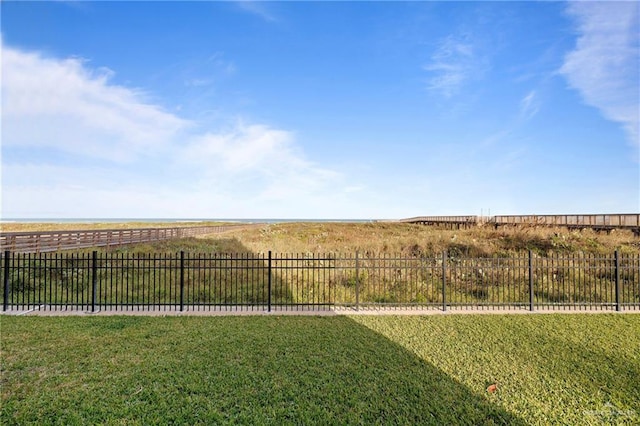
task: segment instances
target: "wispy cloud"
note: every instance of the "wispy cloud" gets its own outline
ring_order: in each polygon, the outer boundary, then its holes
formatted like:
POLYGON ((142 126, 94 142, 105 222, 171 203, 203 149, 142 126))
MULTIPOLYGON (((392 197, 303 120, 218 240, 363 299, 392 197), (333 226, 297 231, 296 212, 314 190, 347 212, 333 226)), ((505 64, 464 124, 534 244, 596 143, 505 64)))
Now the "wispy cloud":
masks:
POLYGON ((278 22, 278 19, 268 7, 266 1, 256 1, 242 0, 238 0, 234 3, 244 11, 259 17, 264 20, 268 22, 278 22))
POLYGON ((111 73, 94 71, 82 60, 53 58, 3 45, 2 111, 3 151, 2 164, 3 216, 94 216, 146 217, 156 215, 183 217, 205 216, 209 217, 271 215, 288 218, 286 205, 302 206, 294 214, 318 215, 336 191, 342 191, 343 174, 307 159, 293 132, 266 125, 239 120, 216 124, 216 128, 167 112, 139 91, 110 83, 111 73))
POLYGON ((150 150, 159 150, 166 146, 175 135, 189 127, 188 121, 166 112, 160 107, 147 102, 142 92, 110 84, 113 72, 105 69, 93 71, 86 67, 84 61, 77 59, 58 60, 45 57, 39 54, 19 51, 2 44, 2 99, 3 146, 46 147, 69 153, 126 162, 150 150))
POLYGON ((540 102, 537 95, 536 91, 532 89, 527 95, 523 97, 520 103, 520 117, 525 120, 529 120, 535 116, 539 110, 540 106, 540 102))
POLYGON ((293 135, 289 132, 272 128, 268 126, 255 124, 249 125, 238 123, 234 128, 226 132, 208 133, 194 137, 182 151, 181 158, 191 164, 204 164, 207 168, 214 160, 219 162, 218 170, 227 173, 238 173, 250 170, 259 171, 270 174, 275 174, 281 170, 284 163, 290 167, 307 167, 308 163, 293 152, 293 135))
POLYGON ((223 52, 218 51, 201 60, 195 59, 186 62, 186 64, 182 63, 177 71, 183 75, 184 83, 185 87, 200 87, 213 86, 236 73, 237 69, 234 62, 226 58, 223 52))
POLYGON ((640 146, 640 45, 638 37, 640 27, 639 6, 638 2, 631 2, 570 2, 567 8, 568 15, 574 20, 578 34, 576 47, 566 55, 560 72, 567 80, 570 87, 578 91, 586 104, 598 108, 606 119, 622 124, 630 141, 635 146, 640 146))
POLYGON ((184 81, 184 85, 187 87, 204 87, 209 86, 213 84, 214 80, 209 78, 189 78, 184 81))
POLYGON ((230 75, 236 72, 236 68, 235 63, 225 58, 225 54, 222 52, 215 52, 207 59, 207 63, 214 67, 217 72, 221 72, 227 75, 230 75))
POLYGON ((458 93, 461 89, 469 80, 480 77, 485 71, 486 67, 486 62, 478 56, 477 48, 471 42, 469 38, 449 36, 441 41, 432 55, 430 63, 424 66, 425 70, 430 72, 432 76, 429 80, 428 89, 449 98, 458 93))

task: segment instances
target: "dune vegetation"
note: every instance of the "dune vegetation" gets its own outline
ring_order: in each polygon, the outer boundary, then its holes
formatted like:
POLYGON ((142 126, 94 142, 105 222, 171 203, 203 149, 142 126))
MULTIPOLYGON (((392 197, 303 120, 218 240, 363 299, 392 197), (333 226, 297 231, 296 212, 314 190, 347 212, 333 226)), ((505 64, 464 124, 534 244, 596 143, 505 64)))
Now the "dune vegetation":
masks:
POLYGON ((545 255, 566 253, 611 254, 617 249, 623 253, 636 254, 640 252, 640 239, 630 231, 614 230, 609 234, 596 232, 592 230, 572 231, 562 228, 528 227, 495 229, 489 226, 455 230, 419 225, 399 223, 360 223, 302 222, 296 223, 269 224, 265 226, 197 237, 197 239, 166 241, 153 244, 144 244, 128 247, 128 251, 142 252, 175 251, 237 252, 246 250, 263 253, 270 250, 279 253, 352 253, 356 251, 363 253, 390 253, 413 257, 438 256, 445 250, 454 255, 473 257, 506 256, 522 253, 531 250, 538 255, 545 255))

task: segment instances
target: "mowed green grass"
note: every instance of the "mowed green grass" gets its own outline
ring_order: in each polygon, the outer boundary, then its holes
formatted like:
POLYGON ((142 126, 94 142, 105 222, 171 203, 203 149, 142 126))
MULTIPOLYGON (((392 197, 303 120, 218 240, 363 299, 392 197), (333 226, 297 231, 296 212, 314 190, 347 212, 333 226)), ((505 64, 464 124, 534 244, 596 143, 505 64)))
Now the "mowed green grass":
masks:
POLYGON ((416 317, 376 316, 329 317, 285 316, 199 317, 1 317, 2 369, 1 424, 442 424, 637 424, 640 420, 640 315, 451 315, 416 317), (489 394, 486 386, 498 382, 498 391, 489 394))
POLYGON ((530 424, 640 424, 640 315, 634 314, 547 314, 541 315, 495 315, 477 316, 455 315, 443 317, 388 317, 372 316, 353 318, 359 323, 387 337, 408 350, 452 379, 460 382, 477 394, 482 393, 491 384, 497 383, 498 390, 490 396, 485 392, 488 400, 530 424))

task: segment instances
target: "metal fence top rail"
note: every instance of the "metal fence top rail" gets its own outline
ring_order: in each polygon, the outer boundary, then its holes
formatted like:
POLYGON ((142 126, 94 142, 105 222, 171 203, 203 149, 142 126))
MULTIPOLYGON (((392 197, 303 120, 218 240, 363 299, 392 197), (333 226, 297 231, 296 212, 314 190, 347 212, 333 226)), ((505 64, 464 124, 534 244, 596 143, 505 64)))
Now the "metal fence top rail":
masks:
MULTIPOLYGON (((640 256, 640 252, 636 253, 623 253, 617 250, 606 253, 586 253, 582 252, 566 253, 539 254, 532 250, 525 250, 509 256, 501 256, 497 255, 489 256, 455 255, 447 251, 432 254, 428 256, 413 256, 400 253, 374 253, 366 254, 358 251, 345 253, 337 252, 306 253, 274 252, 270 251, 264 252, 192 252, 184 251, 147 253, 117 252, 95 252, 99 258, 118 259, 130 259, 151 260, 174 259, 181 256, 190 261, 205 260, 265 260, 270 255, 272 260, 285 261, 322 261, 355 260, 412 261, 442 261, 444 255, 448 261, 454 262, 467 261, 490 261, 495 263, 523 260, 531 258, 536 259, 553 261, 574 260, 587 260, 591 261, 610 260, 615 256, 634 258, 640 256)), ((91 255, 91 251, 77 253, 71 252, 44 252, 40 253, 26 252, 17 252, 3 249, 0 253, 0 259, 8 255, 25 259, 30 258, 36 261, 39 257, 46 258, 83 258, 91 255)))
POLYGON ((503 307, 528 307, 530 311, 546 306, 575 308, 581 306, 591 309, 613 309, 617 312, 640 309, 640 253, 600 255, 596 257, 573 254, 562 257, 534 258, 530 249, 527 257, 452 258, 444 251, 436 258, 383 256, 363 258, 357 256, 320 258, 267 254, 254 257, 249 253, 218 257, 216 253, 207 254, 208 258, 191 258, 183 250, 163 258, 136 253, 99 253, 95 250, 91 253, 53 253, 25 254, 9 252, 0 253, 0 276, 3 311, 26 308, 33 310, 88 310, 95 312, 103 307, 113 307, 117 310, 163 310, 165 306, 175 310, 219 310, 224 306, 234 310, 263 306, 269 311, 274 307, 315 309, 319 306, 385 307, 400 306, 440 306, 443 312, 454 306, 503 307))

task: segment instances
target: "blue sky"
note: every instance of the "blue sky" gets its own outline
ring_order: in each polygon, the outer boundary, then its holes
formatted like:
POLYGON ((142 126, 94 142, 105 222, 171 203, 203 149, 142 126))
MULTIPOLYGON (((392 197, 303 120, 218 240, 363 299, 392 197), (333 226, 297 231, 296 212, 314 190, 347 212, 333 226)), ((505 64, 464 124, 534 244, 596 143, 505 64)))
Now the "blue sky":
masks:
POLYGON ((474 214, 625 213, 640 211, 639 70, 639 2, 18 2, 2 2, 2 217, 279 218, 401 218, 419 215, 474 214))

